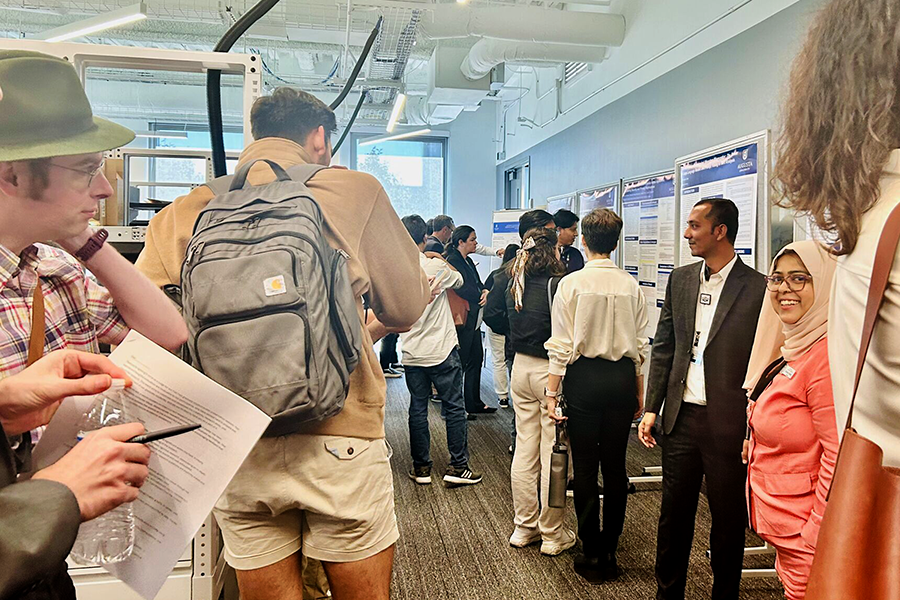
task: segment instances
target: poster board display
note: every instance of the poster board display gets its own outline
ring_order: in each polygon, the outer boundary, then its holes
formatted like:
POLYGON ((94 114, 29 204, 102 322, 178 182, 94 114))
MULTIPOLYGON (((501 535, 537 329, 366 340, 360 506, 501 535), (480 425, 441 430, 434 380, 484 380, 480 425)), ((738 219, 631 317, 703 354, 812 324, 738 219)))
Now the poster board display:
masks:
POLYGON ((804 214, 797 214, 794 219, 793 228, 793 238, 795 241, 812 240, 818 241, 828 246, 832 246, 837 244, 837 234, 833 232, 824 231, 817 226, 814 219, 810 215, 804 214))
POLYGON ((577 197, 575 193, 570 193, 557 196, 549 197, 547 200, 546 210, 551 214, 555 214, 559 209, 565 209, 576 213, 576 201, 577 197))
MULTIPOLYGON (((768 190, 769 132, 763 131, 675 160, 676 203, 678 207, 679 225, 685 223, 694 205, 703 198, 722 197, 732 199, 739 211, 739 223, 735 248, 736 252, 746 264, 764 272, 767 268, 770 254, 768 190)), ((687 240, 682 239, 679 245, 678 264, 682 266, 700 259, 692 256, 687 240)))
POLYGON ((674 171, 670 171, 624 180, 622 184, 623 252, 623 269, 637 279, 647 302, 650 336, 655 330, 660 308, 663 304, 669 275, 675 267, 675 251, 677 240, 676 224, 674 171))
MULTIPOLYGON (((592 188, 585 189, 577 193, 578 210, 575 211, 579 218, 579 236, 576 242, 576 246, 584 253, 581 242, 581 231, 580 224, 584 217, 596 208, 607 208, 612 210, 618 214, 621 214, 619 203, 620 193, 620 182, 615 182, 592 188)), ((619 265, 619 252, 617 251, 612 254, 611 259, 619 265)))
MULTIPOLYGON (((519 235, 518 231, 519 219, 528 210, 499 210, 493 212, 492 221, 492 226, 491 247, 496 248, 503 248, 512 243, 516 244, 520 243, 519 235)), ((497 259, 492 259, 492 265, 494 260, 496 260, 499 267, 499 260, 497 259)))

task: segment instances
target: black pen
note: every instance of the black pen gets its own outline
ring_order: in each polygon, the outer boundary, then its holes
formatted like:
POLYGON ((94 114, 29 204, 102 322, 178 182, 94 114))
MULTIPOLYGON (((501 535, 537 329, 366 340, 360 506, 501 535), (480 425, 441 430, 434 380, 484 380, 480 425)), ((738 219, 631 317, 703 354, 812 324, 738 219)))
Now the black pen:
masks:
POLYGON ((129 443, 142 443, 144 444, 178 435, 196 430, 201 428, 201 424, 186 425, 178 426, 136 436, 128 440, 129 443))

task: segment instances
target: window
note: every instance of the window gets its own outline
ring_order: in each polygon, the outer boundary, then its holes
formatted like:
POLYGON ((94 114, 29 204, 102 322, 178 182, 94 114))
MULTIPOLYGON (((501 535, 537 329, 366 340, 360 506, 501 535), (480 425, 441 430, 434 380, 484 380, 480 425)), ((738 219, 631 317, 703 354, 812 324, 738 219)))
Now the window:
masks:
POLYGON ((566 62, 564 69, 564 84, 570 84, 590 70, 588 64, 584 62, 566 62))
POLYGON ((383 185, 398 216, 417 214, 426 219, 445 212, 447 143, 445 138, 421 138, 373 143, 366 143, 367 134, 355 137, 351 164, 354 169, 371 174, 383 185))

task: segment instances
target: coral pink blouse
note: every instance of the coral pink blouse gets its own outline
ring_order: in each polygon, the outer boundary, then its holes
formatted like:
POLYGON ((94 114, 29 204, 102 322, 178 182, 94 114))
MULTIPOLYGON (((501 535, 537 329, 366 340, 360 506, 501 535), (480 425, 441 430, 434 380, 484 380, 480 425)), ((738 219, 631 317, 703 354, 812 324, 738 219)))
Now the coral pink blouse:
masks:
POLYGON ((789 537, 799 534, 811 547, 815 546, 834 470, 839 444, 836 426, 826 337, 814 344, 803 356, 787 365, 751 407, 749 421, 751 433, 748 474, 748 498, 750 522, 754 530, 762 536, 789 537))

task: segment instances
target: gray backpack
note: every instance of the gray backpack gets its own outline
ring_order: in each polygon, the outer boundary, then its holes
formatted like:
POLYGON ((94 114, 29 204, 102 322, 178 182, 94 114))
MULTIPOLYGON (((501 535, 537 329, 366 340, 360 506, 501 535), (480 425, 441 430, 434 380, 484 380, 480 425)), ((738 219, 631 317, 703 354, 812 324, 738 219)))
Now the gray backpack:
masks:
POLYGON ((295 432, 302 423, 330 418, 341 410, 348 390, 349 376, 359 362, 361 350, 361 325, 347 270, 348 254, 331 247, 323 235, 323 216, 306 183, 322 166, 299 165, 286 171, 276 163, 266 160, 276 175, 276 181, 263 186, 244 186, 253 161, 242 166, 234 176, 218 178, 207 184, 216 196, 198 216, 182 268, 182 311, 189 330, 189 353, 193 366, 217 382, 256 405, 273 419, 264 435, 275 436, 295 432))

